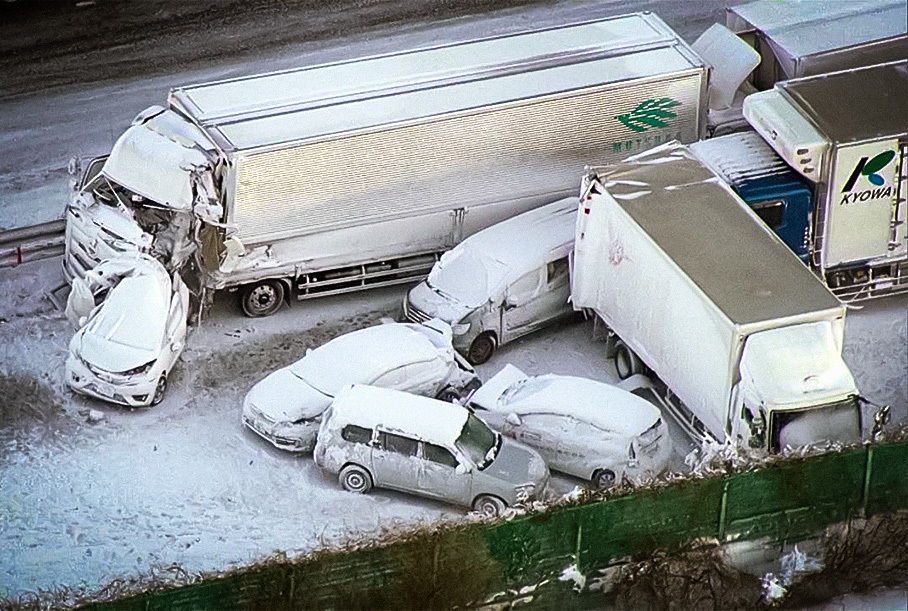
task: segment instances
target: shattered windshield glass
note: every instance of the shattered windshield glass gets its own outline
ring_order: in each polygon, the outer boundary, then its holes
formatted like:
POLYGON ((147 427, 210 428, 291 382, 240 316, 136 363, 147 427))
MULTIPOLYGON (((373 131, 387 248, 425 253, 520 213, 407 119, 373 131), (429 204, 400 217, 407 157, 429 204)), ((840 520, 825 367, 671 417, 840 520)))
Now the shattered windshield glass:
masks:
POLYGON ((467 419, 460 435, 454 445, 463 453, 481 470, 488 466, 494 459, 497 450, 498 436, 487 425, 474 415, 470 414, 467 419))

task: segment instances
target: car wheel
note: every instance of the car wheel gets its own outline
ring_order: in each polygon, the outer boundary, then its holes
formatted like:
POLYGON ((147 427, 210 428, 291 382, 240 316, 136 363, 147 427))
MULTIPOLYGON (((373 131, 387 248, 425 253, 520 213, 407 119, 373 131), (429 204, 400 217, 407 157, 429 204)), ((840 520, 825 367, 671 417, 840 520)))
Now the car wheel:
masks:
POLYGON ((615 482, 616 476, 613 471, 606 469, 600 469, 594 473, 591 481, 594 488, 598 490, 604 490, 613 486, 615 482))
POLYGON ((357 465, 348 465, 342 469, 339 475, 339 483, 345 490, 360 494, 368 492, 373 487, 373 481, 371 476, 366 469, 357 465))
POLYGON ((628 379, 630 376, 643 372, 643 366, 638 356, 632 351, 622 342, 616 346, 615 360, 615 364, 618 377, 622 380, 628 379))
POLYGON ((264 317, 272 315, 279 309, 283 302, 285 292, 283 284, 277 280, 267 280, 244 287, 240 295, 240 306, 245 315, 252 317, 264 317))
POLYGON ((166 374, 162 375, 157 384, 154 393, 151 403, 152 406, 155 406, 161 403, 164 397, 167 387, 167 381, 166 374))
POLYGON ((507 507, 506 503, 501 499, 497 497, 489 495, 482 495, 477 497, 473 504, 473 510, 484 516, 493 517, 497 517, 501 516, 507 507))
POLYGON ((476 337, 473 341, 469 349, 467 356, 468 361, 473 365, 479 365, 488 361, 491 357, 496 347, 496 343, 493 335, 489 332, 485 332, 476 337))

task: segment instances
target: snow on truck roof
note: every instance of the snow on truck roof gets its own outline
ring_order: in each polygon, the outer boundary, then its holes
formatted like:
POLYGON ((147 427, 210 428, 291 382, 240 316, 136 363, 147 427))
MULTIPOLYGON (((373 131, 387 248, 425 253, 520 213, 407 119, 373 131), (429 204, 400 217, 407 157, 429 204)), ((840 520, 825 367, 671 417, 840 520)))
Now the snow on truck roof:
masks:
POLYGON ((364 385, 353 385, 342 390, 333 401, 331 419, 343 426, 350 424, 367 428, 378 427, 388 431, 398 431, 421 440, 451 447, 460 435, 470 412, 466 408, 450 403, 400 391, 364 385))
POLYGON ((734 324, 743 325, 843 308, 840 302, 762 221, 720 180, 683 145, 673 142, 635 156, 613 166, 598 169, 598 178, 607 191, 604 197, 609 197, 634 220, 673 262, 734 324))
POLYGON ((908 4, 903 0, 790 0, 784 3, 777 0, 763 0, 729 8, 731 26, 737 31, 753 28, 763 31, 775 46, 779 46, 789 57, 798 58, 819 55, 876 41, 905 36, 908 17, 908 4))
POLYGON ((895 62, 782 82, 776 85, 776 90, 781 91, 794 101, 827 137, 834 143, 857 142, 879 138, 904 136, 908 130, 908 58, 895 62))
POLYGON ((702 63, 687 48, 684 42, 653 13, 639 13, 564 26, 266 74, 172 89, 168 101, 221 139, 223 145, 243 150, 468 110, 636 78, 667 74, 700 67, 702 63))

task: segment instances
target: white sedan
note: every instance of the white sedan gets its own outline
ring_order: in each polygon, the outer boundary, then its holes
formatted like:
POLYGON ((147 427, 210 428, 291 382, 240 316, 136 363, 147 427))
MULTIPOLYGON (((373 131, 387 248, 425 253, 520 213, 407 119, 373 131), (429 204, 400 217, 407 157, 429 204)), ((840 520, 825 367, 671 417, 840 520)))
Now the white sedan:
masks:
POLYGON ((424 324, 398 323, 382 324, 342 335, 309 352, 301 360, 270 374, 251 388, 244 399, 242 421, 253 431, 280 449, 298 452, 312 452, 323 413, 340 390, 350 384, 366 384, 449 400, 457 399, 480 384, 472 367, 453 350, 450 325, 438 320, 431 320, 424 324))
POLYGON ((625 478, 637 483, 653 477, 666 469, 671 452, 670 436, 658 409, 648 401, 615 386, 583 378, 555 375, 528 376, 512 365, 508 365, 473 394, 469 401, 469 407, 486 411, 476 413, 504 434, 528 445, 539 451, 551 469, 588 480, 597 488, 606 488, 625 478))
MULTIPOLYGON (((186 339, 189 296, 187 287, 176 272, 172 277, 159 262, 146 255, 130 255, 119 261, 115 259, 103 262, 95 269, 107 271, 117 270, 116 278, 109 284, 94 282, 94 288, 79 285, 88 297, 84 310, 92 305, 90 299, 93 292, 101 302, 86 315, 81 314, 71 298, 67 311, 81 327, 70 341, 66 370, 66 383, 76 392, 131 407, 157 405, 163 399, 167 385, 167 378, 182 351, 186 339)), ((74 294, 81 292, 74 286, 74 294)))

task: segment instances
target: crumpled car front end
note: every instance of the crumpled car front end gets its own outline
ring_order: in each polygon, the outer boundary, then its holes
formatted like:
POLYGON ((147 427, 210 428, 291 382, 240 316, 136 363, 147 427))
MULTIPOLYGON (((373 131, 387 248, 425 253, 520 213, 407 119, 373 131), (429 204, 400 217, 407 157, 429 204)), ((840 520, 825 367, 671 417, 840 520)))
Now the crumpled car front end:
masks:
POLYGON ((279 449, 292 452, 311 452, 314 448, 323 413, 330 404, 332 398, 315 389, 293 373, 293 365, 271 373, 252 387, 243 400, 242 421, 249 429, 279 449))
MULTIPOLYGON (((68 385, 75 392, 129 407, 146 407, 154 404, 158 390, 159 379, 162 374, 156 360, 124 372, 108 372, 82 358, 78 348, 71 347, 65 366, 65 378, 68 385)), ((74 338, 74 344, 81 337, 78 333, 74 338)))
POLYGON ((321 417, 294 422, 275 420, 249 400, 248 395, 243 405, 242 422, 252 431, 279 449, 292 452, 311 452, 314 448, 321 421, 321 417))
POLYGON ((672 446, 667 425, 660 416, 655 424, 638 436, 632 441, 628 450, 628 466, 625 476, 635 484, 642 484, 652 480, 667 469, 671 457, 672 446))

